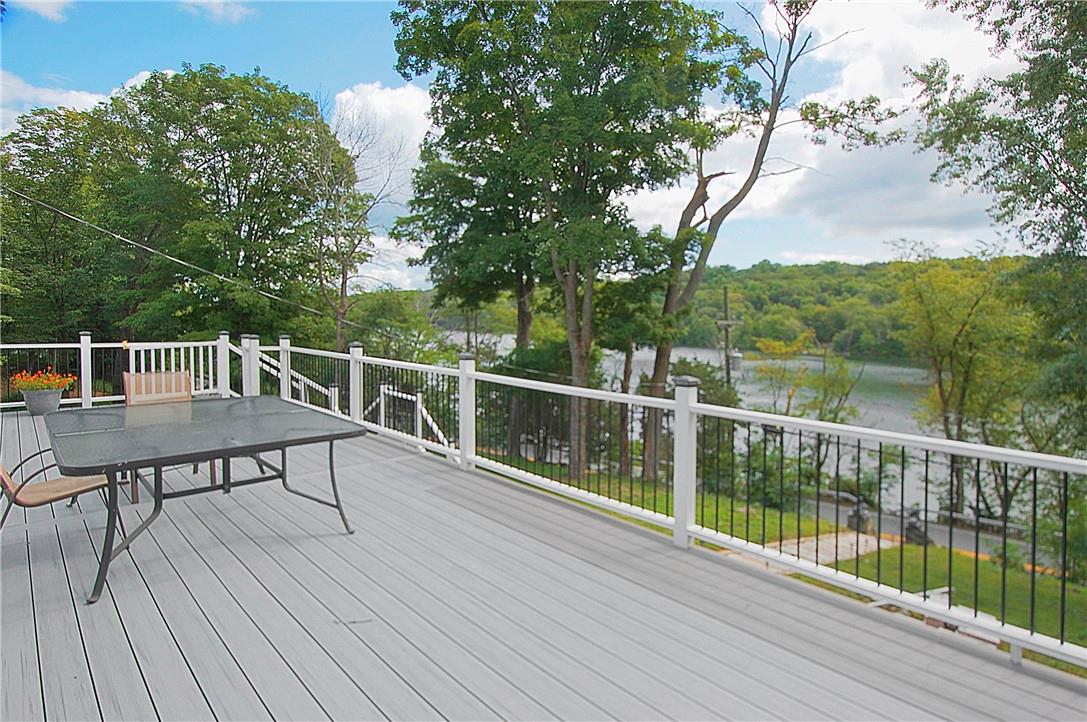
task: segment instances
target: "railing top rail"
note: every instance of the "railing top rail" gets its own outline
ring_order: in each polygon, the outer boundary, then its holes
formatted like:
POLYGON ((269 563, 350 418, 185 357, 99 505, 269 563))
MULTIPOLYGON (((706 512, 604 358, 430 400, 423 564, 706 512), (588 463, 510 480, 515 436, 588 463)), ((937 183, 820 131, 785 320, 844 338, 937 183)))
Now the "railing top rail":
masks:
POLYGON ((647 407, 666 409, 672 409, 676 408, 676 402, 671 399, 593 389, 533 380, 484 372, 474 372, 471 376, 477 380, 535 390, 606 401, 611 401, 647 407))
POLYGON ((800 430, 922 449, 952 455, 1032 467, 1087 476, 1087 459, 1080 459, 912 434, 782 415, 720 406, 699 402, 691 405, 692 410, 698 414, 744 422, 783 427, 800 430))
POLYGON ((28 344, 0 344, 0 350, 40 349, 80 349, 79 343, 30 343, 28 344))
POLYGON ((370 364, 388 366, 388 367, 419 371, 449 376, 456 376, 458 373, 458 369, 454 368, 410 362, 387 359, 378 357, 362 356, 361 361, 370 364))
MULTIPOLYGON (((291 346, 290 351, 294 353, 318 356, 343 360, 350 360, 350 355, 346 353, 309 348, 310 347, 301 347, 291 346)), ((281 348, 277 345, 259 346, 260 352, 271 353, 277 353, 281 348)))
MULTIPOLYGON (((184 347, 211 347, 216 346, 217 342, 215 339, 208 341, 179 341, 157 342, 123 342, 116 345, 125 346, 138 350, 153 349, 164 349, 184 347)), ((92 346, 96 345, 92 343, 92 346)))

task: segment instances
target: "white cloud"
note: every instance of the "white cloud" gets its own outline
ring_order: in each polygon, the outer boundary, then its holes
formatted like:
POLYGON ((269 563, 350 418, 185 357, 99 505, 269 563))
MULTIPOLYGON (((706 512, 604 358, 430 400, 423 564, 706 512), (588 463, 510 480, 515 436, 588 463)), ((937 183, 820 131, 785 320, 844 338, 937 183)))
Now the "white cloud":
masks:
MULTIPOLYGON (((936 184, 929 179, 937 163, 933 154, 917 153, 911 144, 846 152, 831 140, 826 146, 812 146, 799 124, 778 129, 768 155, 805 166, 806 170, 762 179, 730 219, 783 220, 809 227, 802 238, 781 240, 787 248, 791 241, 839 243, 844 236, 871 246, 901 236, 932 242, 941 253, 958 254, 964 246, 994 236, 985 210, 989 199, 936 184)), ((818 100, 830 103, 875 93, 891 106, 910 108, 916 93, 906 85, 906 66, 916 67, 933 57, 947 58, 953 71, 964 75, 968 82, 983 75, 1001 75, 1014 65, 1014 58, 992 56, 988 38, 960 16, 916 2, 825 2, 818 5, 806 24, 813 32, 812 46, 849 33, 803 60, 797 67, 797 87, 811 87, 813 79, 829 76, 823 87, 798 100, 818 100)), ((688 179, 678 187, 637 193, 627 201, 633 217, 640 228, 658 224, 671 233, 694 183, 688 179)), ((756 146, 753 138, 732 138, 706 157, 706 171, 731 170, 738 173, 713 181, 710 209, 737 189, 756 146)), ((797 251, 812 257, 843 252, 835 248, 797 251)), ((730 262, 729 250, 719 247, 711 260, 716 263, 730 262)), ((775 11, 769 4, 762 7, 766 21, 775 11)), ((861 252, 862 257, 885 255, 861 252)), ((778 160, 778 170, 787 166, 778 160)))
POLYGON ((424 289, 430 286, 426 268, 408 265, 408 261, 421 255, 417 249, 402 245, 384 236, 376 236, 374 240, 374 257, 360 268, 362 287, 368 290, 390 287, 405 289, 424 289))
POLYGON ((176 71, 170 69, 166 69, 162 71, 141 70, 127 80, 123 82, 119 88, 115 88, 110 94, 111 96, 116 94, 123 90, 128 90, 132 88, 140 86, 150 78, 153 72, 160 72, 168 77, 176 75, 176 71))
POLYGON ((18 116, 36 107, 67 107, 79 110, 87 109, 105 100, 108 96, 86 91, 34 86, 26 82, 18 76, 7 71, 0 70, 0 134, 5 134, 14 128, 18 116))
POLYGON ((250 6, 234 0, 183 0, 180 7, 194 15, 201 15, 217 23, 237 23, 254 14, 256 10, 250 6))
MULTIPOLYGON (((399 87, 386 87, 380 82, 357 84, 336 94, 330 122, 346 146, 351 147, 351 133, 361 131, 371 135, 374 141, 361 155, 359 174, 364 191, 373 192, 376 186, 386 185, 390 196, 387 203, 375 210, 372 219, 377 227, 388 227, 403 210, 411 194, 410 172, 419 162, 419 147, 430 127, 427 116, 430 106, 429 96, 426 90, 410 83, 399 87)), ((375 257, 361 268, 362 286, 370 289, 390 286, 415 289, 429 287, 427 269, 408 265, 408 259, 419 256, 419 249, 399 245, 385 236, 375 237, 375 257)))
POLYGON ((395 88, 387 87, 379 81, 370 83, 359 83, 336 94, 332 123, 334 127, 352 124, 350 119, 356 119, 371 125, 391 143, 402 141, 405 149, 405 162, 412 167, 418 163, 420 145, 431 124, 427 116, 430 106, 429 94, 426 90, 410 83, 395 88))
POLYGON ((335 94, 331 124, 347 147, 351 146, 350 134, 361 129, 375 140, 362 155, 359 171, 366 192, 374 192, 376 186, 385 186, 390 197, 388 206, 378 211, 378 222, 388 225, 411 195, 410 178, 411 171, 419 162, 419 147, 431 125, 427 115, 431 103, 426 90, 409 83, 395 88, 386 87, 380 82, 358 84, 335 94))
MULTIPOLYGON (((107 94, 103 94, 80 90, 71 90, 53 87, 34 86, 12 73, 0 69, 0 136, 14 129, 18 116, 38 107, 53 108, 58 107, 66 107, 78 110, 86 110, 104 101, 121 90, 137 86, 147 80, 152 71, 140 71, 107 94)), ((175 71, 167 69, 163 72, 171 76, 175 71)))
POLYGON ((74 0, 11 0, 12 6, 21 8, 37 14, 49 20, 56 22, 61 22, 66 19, 65 14, 66 9, 73 4, 74 0))

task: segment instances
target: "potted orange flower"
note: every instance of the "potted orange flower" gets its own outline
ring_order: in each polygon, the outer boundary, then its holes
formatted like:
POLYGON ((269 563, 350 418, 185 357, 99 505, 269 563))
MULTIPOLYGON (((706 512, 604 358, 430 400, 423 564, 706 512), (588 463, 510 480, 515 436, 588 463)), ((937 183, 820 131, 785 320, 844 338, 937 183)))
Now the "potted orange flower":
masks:
POLYGON ((21 371, 11 378, 10 383, 11 387, 21 392, 30 415, 39 416, 58 409, 62 392, 76 381, 76 377, 71 375, 54 373, 51 366, 44 371, 39 371, 32 373, 28 371, 21 371))

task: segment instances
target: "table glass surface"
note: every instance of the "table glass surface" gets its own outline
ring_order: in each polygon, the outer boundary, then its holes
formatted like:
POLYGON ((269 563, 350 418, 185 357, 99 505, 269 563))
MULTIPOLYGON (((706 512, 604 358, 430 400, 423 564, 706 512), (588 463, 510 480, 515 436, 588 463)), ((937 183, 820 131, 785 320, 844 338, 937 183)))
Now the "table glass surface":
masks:
POLYGON ((110 468, 142 468, 162 464, 211 459, 316 442, 361 436, 366 432, 360 425, 270 396, 261 396, 132 406, 116 406, 56 411, 44 416, 54 455, 62 474, 101 473, 110 468))

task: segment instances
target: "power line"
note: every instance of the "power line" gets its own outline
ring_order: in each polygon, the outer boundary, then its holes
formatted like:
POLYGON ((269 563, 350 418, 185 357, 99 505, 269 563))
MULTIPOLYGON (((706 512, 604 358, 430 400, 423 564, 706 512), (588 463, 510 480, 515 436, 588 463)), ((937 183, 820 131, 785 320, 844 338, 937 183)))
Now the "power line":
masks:
MULTIPOLYGON (((237 279, 231 278, 189 262, 139 242, 131 240, 91 222, 0 183, 1 189, 27 201, 40 206, 70 220, 80 223, 129 245, 219 280, 256 293, 267 298, 292 306, 322 317, 336 320, 330 314, 307 305, 278 296, 237 279)), ((345 318, 341 323, 358 328, 364 327, 345 318)))

